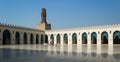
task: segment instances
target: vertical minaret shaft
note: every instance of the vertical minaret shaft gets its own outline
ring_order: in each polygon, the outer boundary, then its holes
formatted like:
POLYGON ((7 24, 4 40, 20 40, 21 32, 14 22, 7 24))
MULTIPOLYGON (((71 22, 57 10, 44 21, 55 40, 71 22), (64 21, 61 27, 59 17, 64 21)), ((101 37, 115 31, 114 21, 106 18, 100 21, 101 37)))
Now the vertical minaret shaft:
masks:
POLYGON ((44 7, 42 10, 41 16, 42 20, 41 23, 47 23, 46 20, 46 9, 44 7))

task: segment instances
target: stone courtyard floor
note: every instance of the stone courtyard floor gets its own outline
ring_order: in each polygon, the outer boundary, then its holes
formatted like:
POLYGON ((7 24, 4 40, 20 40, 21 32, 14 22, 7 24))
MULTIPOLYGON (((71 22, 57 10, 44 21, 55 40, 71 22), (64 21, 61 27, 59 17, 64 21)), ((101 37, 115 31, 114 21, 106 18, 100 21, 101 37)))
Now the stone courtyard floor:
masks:
POLYGON ((112 45, 114 46, 103 45, 99 46, 101 45, 68 45, 70 46, 66 45, 59 45, 55 46, 45 45, 39 45, 41 44, 36 45, 32 44, 34 45, 0 45, 0 62, 120 62, 120 45, 112 45))

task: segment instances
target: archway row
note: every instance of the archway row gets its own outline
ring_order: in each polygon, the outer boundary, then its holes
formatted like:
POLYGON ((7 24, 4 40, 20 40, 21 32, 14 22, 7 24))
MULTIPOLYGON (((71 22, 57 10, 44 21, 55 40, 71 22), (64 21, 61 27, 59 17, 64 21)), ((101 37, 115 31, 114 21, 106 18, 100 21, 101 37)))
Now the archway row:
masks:
MULTIPOLYGON (((120 44, 120 31, 115 31, 113 34, 113 44, 120 44)), ((108 32, 104 31, 101 33, 101 44, 108 44, 108 32)), ((92 32, 91 35, 91 44, 97 44, 98 41, 97 40, 98 36, 97 38, 97 33, 96 32, 92 32)), ((83 34, 82 32, 82 44, 87 44, 88 42, 88 35, 85 31, 83 34)), ((78 34, 74 33, 72 35, 72 44, 77 44, 77 35, 78 34)), ((63 35, 63 42, 64 44, 68 44, 68 34, 66 33, 64 34, 63 35)), ((57 43, 60 44, 61 42, 60 43, 61 39, 60 41, 61 37, 61 35, 59 34, 58 33, 56 39, 57 37, 57 43)), ((53 34, 49 37, 53 40, 54 40, 54 36, 53 34)))
MULTIPOLYGON (((11 31, 7 29, 3 31, 2 38, 2 44, 4 45, 8 45, 12 44, 12 35, 14 34, 11 34, 11 31)), ((14 33, 15 37, 15 44, 22 44, 21 41, 22 41, 21 37, 21 33, 18 31, 17 31, 14 33)), ((28 35, 25 31, 23 34, 23 44, 28 44, 28 35)), ((33 41, 34 37, 32 33, 30 35, 30 44, 33 44, 33 41)), ((39 44, 39 36, 40 35, 36 34, 36 40, 35 38, 36 44, 39 44)))

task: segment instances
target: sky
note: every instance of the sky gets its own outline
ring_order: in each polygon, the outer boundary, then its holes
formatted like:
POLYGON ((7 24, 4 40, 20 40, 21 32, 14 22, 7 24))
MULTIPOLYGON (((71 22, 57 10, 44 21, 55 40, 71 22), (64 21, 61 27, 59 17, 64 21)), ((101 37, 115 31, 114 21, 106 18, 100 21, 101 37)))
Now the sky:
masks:
POLYGON ((77 28, 87 26, 105 25, 114 24, 120 24, 120 0, 0 0, 0 21, 1 23, 5 23, 15 25, 27 27, 34 28, 36 28, 36 24, 40 23, 41 19, 41 10, 42 8, 46 8, 47 10, 47 22, 52 24, 52 29, 56 29, 73 28, 77 28))

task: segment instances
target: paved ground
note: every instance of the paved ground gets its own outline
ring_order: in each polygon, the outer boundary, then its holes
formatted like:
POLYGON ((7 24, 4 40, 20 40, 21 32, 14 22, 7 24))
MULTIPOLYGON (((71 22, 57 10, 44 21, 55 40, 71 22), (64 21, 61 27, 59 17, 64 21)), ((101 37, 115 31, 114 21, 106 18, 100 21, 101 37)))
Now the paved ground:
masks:
POLYGON ((45 45, 1 45, 0 48, 0 62, 120 62, 120 45, 115 45, 111 46, 105 45, 100 46, 94 45, 68 45, 70 46, 66 45, 59 45, 55 46, 45 45))

